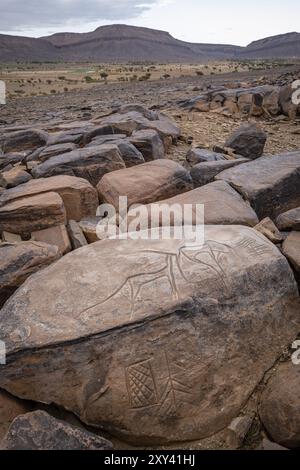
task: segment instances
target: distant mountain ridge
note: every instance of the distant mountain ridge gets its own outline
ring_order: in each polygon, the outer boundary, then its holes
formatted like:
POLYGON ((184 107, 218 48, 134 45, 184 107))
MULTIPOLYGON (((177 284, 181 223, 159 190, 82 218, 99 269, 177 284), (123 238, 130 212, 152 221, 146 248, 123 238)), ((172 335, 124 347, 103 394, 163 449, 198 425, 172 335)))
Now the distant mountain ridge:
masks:
POLYGON ((243 59, 300 58, 300 33, 289 33, 254 41, 246 47, 232 45, 204 44, 189 43, 174 38, 167 32, 146 28, 118 24, 98 27, 95 31, 86 33, 57 33, 50 36, 39 38, 28 38, 16 36, 0 35, 0 62, 25 61, 85 61, 92 60, 106 62, 150 61, 157 62, 161 61, 168 62, 185 61, 194 62, 212 59, 243 59))

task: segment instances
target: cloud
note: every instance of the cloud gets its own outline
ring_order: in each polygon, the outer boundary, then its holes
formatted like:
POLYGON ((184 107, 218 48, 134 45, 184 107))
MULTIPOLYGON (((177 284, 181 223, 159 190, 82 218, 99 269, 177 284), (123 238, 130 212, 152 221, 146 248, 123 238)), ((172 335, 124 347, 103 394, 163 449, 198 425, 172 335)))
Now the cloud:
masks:
POLYGON ((66 24, 90 22, 116 21, 125 20, 138 17, 144 12, 150 9, 158 0, 53 0, 0 0, 0 30, 19 32, 26 29, 36 28, 58 27, 66 24))

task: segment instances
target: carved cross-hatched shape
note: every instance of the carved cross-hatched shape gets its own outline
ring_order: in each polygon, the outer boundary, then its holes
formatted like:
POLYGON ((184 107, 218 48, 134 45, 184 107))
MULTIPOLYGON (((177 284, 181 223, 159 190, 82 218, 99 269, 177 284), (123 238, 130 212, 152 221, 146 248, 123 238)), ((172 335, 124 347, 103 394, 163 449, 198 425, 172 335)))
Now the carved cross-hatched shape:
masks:
POLYGON ((176 416, 178 412, 178 406, 184 403, 188 403, 191 398, 191 389, 188 383, 185 382, 185 378, 186 371, 180 366, 174 362, 171 364, 169 360, 168 353, 165 351, 166 364, 167 368, 167 378, 166 382, 160 401, 159 406, 160 404, 159 412, 165 416, 168 417, 176 416))
POLYGON ((151 365, 151 360, 146 361, 137 363, 127 367, 126 372, 126 380, 128 392, 132 408, 141 408, 155 405, 157 402, 157 398, 156 387, 152 370, 151 365))

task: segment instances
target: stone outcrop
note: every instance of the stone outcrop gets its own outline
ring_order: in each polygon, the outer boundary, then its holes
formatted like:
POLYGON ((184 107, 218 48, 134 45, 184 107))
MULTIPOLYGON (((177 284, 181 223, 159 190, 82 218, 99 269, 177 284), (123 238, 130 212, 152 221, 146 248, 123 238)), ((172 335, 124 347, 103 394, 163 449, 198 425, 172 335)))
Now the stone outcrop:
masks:
POLYGON ((300 206, 300 151, 294 151, 276 155, 262 157, 254 161, 243 164, 225 171, 216 176, 216 179, 226 181, 239 191, 245 199, 249 201, 260 219, 265 217, 269 217, 275 220, 277 216, 286 211, 294 208, 300 206))
POLYGON ((144 130, 134 131, 131 137, 130 141, 142 154, 146 162, 159 159, 164 158, 165 154, 164 146, 162 141, 157 131, 149 129, 144 130))
POLYGON ((299 411, 300 395, 300 365, 295 365, 290 361, 280 365, 278 369, 270 380, 262 396, 260 410, 260 417, 268 433, 276 443, 289 448, 300 448, 300 415, 299 411))
POLYGON ((10 425, 16 417, 25 413, 31 411, 31 406, 26 402, 18 399, 9 394, 2 390, 0 392, 0 448, 1 446, 1 442, 7 432, 10 425))
MULTIPOLYGON (((204 211, 204 223, 207 225, 244 225, 253 227, 258 223, 258 219, 252 208, 242 198, 242 197, 225 182, 214 182, 168 199, 147 206, 147 221, 141 216, 141 223, 146 225, 151 223, 152 227, 170 225, 177 225, 182 223, 184 213, 188 219, 192 225, 199 224, 198 213, 198 205, 203 205, 204 211), (172 210, 171 220, 164 221, 162 213, 166 205, 172 210), (155 212, 155 218, 151 215, 155 212)), ((135 211, 129 211, 128 216, 128 223, 131 224, 136 217, 135 211)))
POLYGON ((267 138, 266 134, 258 125, 254 124, 245 124, 238 128, 233 134, 229 136, 225 143, 225 147, 231 148, 238 154, 246 158, 253 160, 262 156, 267 138))
POLYGON ((23 398, 61 406, 77 414, 84 423, 104 429, 129 441, 141 444, 150 444, 197 439, 211 435, 229 425, 285 347, 296 337, 300 325, 298 292, 289 264, 276 247, 251 228, 238 226, 224 227, 206 227, 204 245, 189 245, 190 240, 105 240, 75 251, 29 279, 7 303, 0 313, 1 333, 7 347, 7 365, 1 366, 0 387, 23 398))
POLYGON ((42 411, 35 411, 18 417, 14 420, 1 444, 2 450, 64 450, 111 450, 113 447, 111 443, 105 439, 83 429, 78 428, 63 421, 57 419, 42 411))
POLYGON ((4 303, 23 282, 32 274, 56 261, 61 255, 58 248, 56 246, 38 242, 22 242, 18 243, 0 243, 0 305, 2 306, 4 303))
POLYGON ((128 206, 138 203, 145 204, 171 197, 189 190, 193 187, 192 181, 189 172, 179 164, 170 160, 164 159, 146 163, 130 168, 109 173, 102 178, 97 187, 100 200, 111 204, 118 209, 120 196, 127 196, 128 200, 128 206))
POLYGON ((67 218, 79 221, 85 216, 90 216, 95 215, 98 205, 98 197, 96 189, 92 187, 90 183, 85 179, 69 176, 57 176, 37 179, 9 190, 0 195, 0 208, 8 204, 23 198, 27 198, 33 196, 50 192, 55 192, 62 198, 66 211, 67 218))
POLYGON ((298 208, 293 209, 281 214, 277 217, 276 224, 280 230, 300 230, 300 207, 296 207, 298 208))
POLYGON ((36 178, 53 176, 61 174, 80 177, 86 179, 95 187, 103 175, 108 172, 125 168, 125 164, 122 158, 117 146, 112 144, 106 144, 99 146, 75 150, 62 155, 55 156, 50 158, 36 167, 32 171, 32 175, 36 178))
POLYGON ((195 164, 197 165, 193 166, 190 173, 193 181, 194 187, 200 187, 212 182, 215 178, 216 175, 229 168, 231 168, 240 164, 245 163, 250 160, 243 158, 228 160, 221 160, 211 161, 195 164))
POLYGON ((20 184, 25 183, 32 179, 32 177, 29 173, 18 167, 15 167, 8 171, 4 172, 0 174, 0 186, 1 186, 7 189, 17 186, 20 184))
POLYGON ((222 161, 226 161, 225 156, 225 155, 210 150, 199 148, 196 147, 189 150, 186 157, 187 163, 192 166, 200 163, 209 162, 222 161))
POLYGON ((40 130, 30 129, 20 130, 20 131, 5 133, 0 137, 0 148, 4 153, 13 152, 24 151, 30 149, 35 149, 44 145, 47 143, 49 137, 48 133, 40 130))
POLYGON ((298 231, 292 231, 288 236, 284 242, 283 245, 283 252, 290 262, 295 270, 297 279, 298 279, 299 287, 300 289, 300 232, 298 231))
POLYGON ((258 117, 263 116, 270 118, 283 114, 294 120, 299 110, 297 106, 292 104, 291 97, 292 93, 291 86, 286 87, 282 86, 264 85, 255 87, 247 86, 241 88, 217 87, 191 99, 179 102, 180 106, 198 112, 204 112, 213 111, 227 116, 238 115, 242 116, 245 115, 258 117))
POLYGON ((0 232, 5 231, 19 234, 30 233, 34 231, 41 230, 54 226, 64 224, 66 223, 66 213, 62 198, 57 193, 49 192, 18 199, 9 202, 0 208, 0 232))
POLYGON ((31 233, 31 240, 45 243, 57 246, 61 254, 63 255, 71 251, 71 243, 65 225, 60 225, 52 227, 42 230, 36 231, 31 233))

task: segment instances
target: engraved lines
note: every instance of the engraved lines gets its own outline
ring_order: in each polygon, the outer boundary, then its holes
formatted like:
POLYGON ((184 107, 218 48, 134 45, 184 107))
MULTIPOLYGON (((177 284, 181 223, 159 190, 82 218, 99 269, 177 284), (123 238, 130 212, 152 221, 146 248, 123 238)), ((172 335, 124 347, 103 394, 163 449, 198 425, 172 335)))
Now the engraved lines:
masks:
POLYGON ((254 256, 258 256, 260 257, 268 253, 269 253, 269 248, 265 245, 258 243, 256 240, 246 237, 238 241, 237 245, 238 247, 246 249, 248 252, 254 256))
POLYGON ((166 373, 164 377, 160 379, 159 387, 155 378, 150 359, 133 364, 127 367, 125 372, 126 376, 126 385, 130 403, 132 409, 141 409, 156 406, 156 414, 166 417, 171 417, 178 414, 180 404, 189 402, 188 400, 192 395, 190 388, 184 381, 185 370, 180 366, 170 361, 168 353, 164 351, 164 361, 166 373), (160 388, 160 394, 157 392, 160 388))
MULTIPOLYGON (((200 270, 199 274, 212 272, 216 277, 220 286, 228 292, 229 288, 227 284, 227 276, 223 266, 223 262, 222 255, 235 254, 234 247, 225 243, 221 243, 211 240, 207 240, 204 246, 197 251, 195 249, 191 250, 183 244, 176 249, 156 250, 141 250, 140 253, 144 253, 149 256, 153 253, 162 256, 162 267, 144 272, 139 272, 127 277, 121 285, 117 288, 105 299, 89 307, 80 313, 80 315, 86 315, 92 314, 92 310, 98 307, 103 306, 120 294, 127 297, 130 303, 130 319, 131 321, 134 317, 138 303, 143 300, 138 298, 143 288, 162 279, 166 279, 171 287, 172 296, 176 301, 184 294, 178 285, 180 278, 190 284, 197 285, 202 280, 195 280, 189 270, 184 267, 183 262, 187 262, 191 265, 198 265, 200 270)), ((245 249, 254 255, 261 256, 268 251, 267 247, 250 238, 245 237, 237 242, 236 246, 245 249)))
POLYGON ((128 393, 130 400, 132 408, 142 408, 155 405, 157 402, 157 398, 156 387, 154 378, 151 366, 150 359, 127 367, 126 372, 126 381, 128 393))

